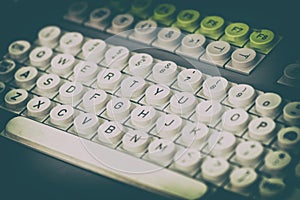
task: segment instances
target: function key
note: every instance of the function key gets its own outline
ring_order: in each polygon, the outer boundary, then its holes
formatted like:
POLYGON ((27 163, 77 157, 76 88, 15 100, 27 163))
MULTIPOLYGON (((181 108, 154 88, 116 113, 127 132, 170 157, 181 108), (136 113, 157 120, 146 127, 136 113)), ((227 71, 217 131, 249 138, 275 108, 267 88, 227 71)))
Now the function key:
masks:
POLYGON ((136 40, 140 42, 150 44, 156 37, 157 24, 155 21, 151 20, 145 20, 137 23, 135 26, 133 34, 128 37, 134 40, 136 40))
POLYGON ((232 23, 228 25, 225 29, 225 35, 222 39, 231 43, 235 45, 240 47, 244 45, 246 42, 248 38, 249 32, 250 29, 248 25, 244 23, 240 23, 238 22, 236 23, 232 23))
POLYGON ((258 176, 254 169, 250 168, 238 168, 234 170, 233 170, 229 177, 232 187, 240 191, 245 191, 249 189, 250 187, 254 185, 257 180, 258 176))
POLYGON ((46 97, 34 97, 34 98, 30 100, 27 104, 27 111, 29 116, 40 118, 38 117, 45 117, 49 112, 51 108, 51 101, 46 97))
POLYGON ((101 59, 104 54, 107 47, 105 41, 98 39, 92 39, 85 42, 82 47, 82 53, 85 59, 89 61, 97 62, 101 59))
POLYGON ((67 32, 69 33, 65 33, 60 39, 59 43, 61 50, 65 53, 69 53, 73 55, 77 54, 80 50, 82 43, 84 39, 82 34, 78 32, 67 32))
POLYGON ((151 55, 143 53, 139 53, 134 55, 129 59, 128 64, 130 65, 128 65, 130 73, 134 74, 132 75, 140 76, 144 77, 145 76, 151 71, 153 63, 153 59, 151 55))
POLYGON ((215 100, 218 100, 222 98, 226 95, 227 89, 229 85, 227 80, 225 78, 217 76, 213 77, 211 77, 206 79, 203 84, 203 93, 207 98, 215 100))
POLYGON ((255 101, 255 107, 257 112, 264 116, 274 117, 279 111, 281 107, 282 101, 282 99, 278 94, 274 93, 265 93, 258 96, 255 101))
POLYGON ((61 29, 59 27, 55 26, 47 26, 40 30, 38 34, 39 43, 43 46, 54 47, 56 45, 61 34, 61 29))
POLYGON ((297 127, 286 127, 288 128, 284 128, 279 131, 277 137, 278 141, 278 145, 283 148, 286 149, 293 149, 297 148, 300 143, 300 129, 297 127))
POLYGON ((35 68, 31 66, 26 66, 28 67, 22 67, 17 70, 14 76, 15 81, 18 86, 22 88, 26 88, 33 85, 35 82, 38 76, 38 70, 35 68))
POLYGON ((74 116, 74 109, 69 105, 56 105, 50 112, 50 122, 55 125, 62 127, 68 126, 73 120, 74 116))
POLYGON ((16 68, 16 64, 13 60, 7 59, 5 59, 0 61, 0 75, 1 81, 5 81, 4 82, 10 79, 11 79, 13 73, 16 68))
POLYGON ((6 106, 11 109, 15 110, 19 110, 20 109, 24 106, 25 106, 29 97, 29 95, 27 91, 23 89, 12 89, 6 94, 4 98, 6 106))
POLYGON ((252 86, 244 84, 240 84, 232 87, 230 89, 228 93, 228 99, 231 104, 235 107, 245 107, 251 104, 253 101, 256 95, 256 92, 252 86))
POLYGON ((157 40, 152 43, 153 46, 170 51, 174 51, 180 43, 181 37, 181 32, 178 28, 172 27, 166 27, 168 28, 163 28, 158 32, 157 36, 157 40))
POLYGON ((76 132, 82 136, 89 136, 92 134, 96 133, 99 125, 99 121, 98 117, 94 114, 90 113, 80 113, 74 120, 74 127, 76 132))
POLYGON ((53 53, 52 49, 48 47, 37 47, 31 51, 29 57, 31 65, 38 67, 45 67, 49 64, 52 57, 53 53))
POLYGON ((109 20, 111 15, 111 10, 107 8, 103 7, 105 8, 98 8, 92 11, 89 16, 89 25, 95 25, 96 27, 104 30, 109 24, 109 20))
POLYGON ((256 61, 256 53, 253 49, 245 48, 240 48, 242 49, 237 49, 232 53, 231 58, 232 62, 232 66, 236 68, 246 68, 254 65, 256 61))
POLYGON ((275 35, 271 30, 263 29, 262 30, 258 30, 254 31, 250 34, 250 38, 249 47, 251 47, 256 49, 259 51, 266 52, 266 49, 272 48, 272 47, 274 44, 275 39, 275 35))
POLYGON ((8 52, 11 58, 14 59, 19 60, 24 59, 27 55, 31 47, 31 44, 27 41, 23 40, 19 40, 10 44, 8 48, 8 52))
POLYGON ((201 166, 201 171, 204 179, 215 183, 216 182, 222 181, 226 176, 228 173, 230 169, 230 165, 229 164, 225 159, 215 157, 217 158, 207 158, 203 163, 201 166))
POLYGON ((61 75, 65 75, 71 72, 73 68, 75 63, 75 59, 73 55, 69 54, 58 54, 52 58, 51 63, 51 70, 56 74, 61 75))
POLYGON ((106 51, 105 56, 105 64, 107 67, 116 68, 120 69, 124 67, 124 66, 127 62, 129 58, 130 54, 129 50, 125 47, 121 46, 115 46, 106 51))
POLYGON ((123 33, 121 32, 129 30, 133 24, 134 20, 134 17, 132 15, 128 14, 118 14, 112 21, 112 23, 111 28, 107 29, 107 31, 111 33, 118 34, 120 33, 122 35, 123 33))
POLYGON ((276 198, 281 195, 284 190, 286 186, 282 179, 276 178, 265 178, 260 182, 259 187, 259 192, 262 197, 262 198, 273 199, 271 198, 276 198))
POLYGON ((176 79, 178 69, 177 64, 171 61, 161 61, 153 66, 152 73, 154 80, 155 80, 159 83, 163 83, 166 84, 171 82, 175 79, 176 79))
POLYGON ((152 4, 152 0, 134 0, 131 5, 131 13, 136 16, 142 19, 146 19, 150 17, 151 13, 152 4))
POLYGON ((184 69, 178 74, 177 79, 178 87, 183 90, 186 91, 193 92, 197 91, 200 87, 201 82, 202 84, 203 78, 202 74, 199 70, 193 69, 184 69))
POLYGON ((188 10, 182 10, 178 13, 177 18, 177 22, 172 25, 175 26, 179 28, 188 32, 194 32, 198 27, 198 23, 200 18, 200 14, 199 12, 195 10, 190 9, 188 10))
POLYGON ((283 116, 284 120, 293 125, 299 125, 300 123, 300 102, 290 102, 286 104, 283 109, 283 116))
POLYGON ((175 19, 174 16, 176 11, 176 7, 174 5, 170 4, 160 4, 154 9, 153 14, 153 20, 154 20, 164 25, 169 26, 172 24, 175 19))
POLYGON ((223 34, 224 24, 225 26, 224 20, 222 17, 218 16, 207 16, 201 21, 200 26, 200 27, 197 31, 197 33, 200 33, 206 36, 216 40, 223 34))
POLYGON ((276 125, 274 121, 270 118, 266 117, 262 117, 260 118, 256 118, 251 121, 248 126, 248 129, 250 137, 256 140, 263 141, 265 141, 271 138, 274 134, 275 128, 276 130, 276 125))

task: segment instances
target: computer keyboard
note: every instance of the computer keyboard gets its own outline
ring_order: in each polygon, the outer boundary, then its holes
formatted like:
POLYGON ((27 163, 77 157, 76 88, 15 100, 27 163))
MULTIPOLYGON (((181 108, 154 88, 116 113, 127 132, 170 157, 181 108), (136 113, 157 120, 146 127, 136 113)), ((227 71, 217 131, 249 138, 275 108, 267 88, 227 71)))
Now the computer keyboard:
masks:
POLYGON ((181 10, 172 4, 147 1, 134 1, 129 4, 124 1, 113 1, 99 4, 80 1, 73 3, 61 17, 63 23, 47 24, 38 30, 33 40, 15 40, 7 48, 7 52, 0 61, 0 113, 8 113, 6 127, 0 135, 59 159, 97 173, 171 198, 188 199, 212 199, 215 192, 219 189, 237 194, 237 199, 295 199, 299 198, 300 164, 299 156, 300 142, 300 99, 296 89, 299 85, 299 73, 300 65, 296 63, 288 65, 274 83, 261 84, 261 78, 272 66, 261 66, 281 44, 284 37, 269 29, 252 27, 243 22, 229 22, 225 18, 215 15, 202 16, 197 10, 181 10))

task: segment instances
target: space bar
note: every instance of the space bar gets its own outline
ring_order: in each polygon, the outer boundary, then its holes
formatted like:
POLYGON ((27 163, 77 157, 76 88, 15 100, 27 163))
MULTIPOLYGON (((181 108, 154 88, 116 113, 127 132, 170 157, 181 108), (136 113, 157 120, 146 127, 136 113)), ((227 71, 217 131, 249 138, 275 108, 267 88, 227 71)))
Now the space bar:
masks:
POLYGON ((199 199, 206 193, 207 187, 204 183, 197 181, 175 172, 148 162, 127 154, 98 144, 57 129, 23 117, 15 117, 8 122, 5 131, 5 135, 10 138, 52 156, 89 170, 115 179, 127 183, 153 191, 184 199, 199 199))

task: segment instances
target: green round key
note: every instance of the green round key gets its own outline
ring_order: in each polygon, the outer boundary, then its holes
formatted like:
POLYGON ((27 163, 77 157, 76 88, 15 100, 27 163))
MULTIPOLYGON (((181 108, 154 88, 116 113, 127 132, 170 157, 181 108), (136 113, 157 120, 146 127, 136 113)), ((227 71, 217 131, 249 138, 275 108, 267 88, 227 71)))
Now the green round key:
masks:
POLYGON ((135 0, 132 2, 131 9, 133 13, 133 14, 138 15, 136 16, 142 15, 146 12, 149 12, 149 8, 151 8, 152 0, 135 0))
POLYGON ((236 41, 241 41, 245 40, 248 34, 249 30, 249 26, 247 24, 243 23, 233 23, 229 25, 225 28, 225 34, 228 38, 229 40, 236 41))
POLYGON ((272 43, 274 39, 275 35, 272 31, 266 29, 262 29, 262 30, 255 31, 251 33, 250 38, 250 42, 252 46, 259 48, 266 47, 272 43))
POLYGON ((176 10, 176 7, 174 5, 170 4, 161 4, 157 6, 154 10, 154 19, 158 21, 162 21, 170 19, 170 17, 172 17, 176 10))
POLYGON ((189 9, 190 10, 184 10, 180 11, 178 15, 177 16, 177 22, 179 26, 183 27, 192 26, 196 24, 200 17, 200 13, 198 11, 189 9))
POLYGON ((213 34, 218 32, 221 31, 224 25, 224 19, 222 17, 218 16, 207 16, 202 20, 200 24, 201 28, 201 30, 205 33, 209 34, 213 34))

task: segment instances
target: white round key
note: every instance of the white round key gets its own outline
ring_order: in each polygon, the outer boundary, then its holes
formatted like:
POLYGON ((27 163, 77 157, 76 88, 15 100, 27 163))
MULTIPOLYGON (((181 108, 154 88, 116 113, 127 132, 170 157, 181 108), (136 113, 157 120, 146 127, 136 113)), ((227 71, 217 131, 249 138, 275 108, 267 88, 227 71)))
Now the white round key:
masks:
POLYGON ((296 101, 294 102, 290 102, 284 106, 283 111, 283 116, 284 120, 288 122, 289 124, 294 125, 300 125, 300 101, 296 101))
POLYGON ((213 61, 218 61, 226 59, 229 57, 229 54, 231 50, 231 47, 229 43, 224 41, 214 41, 207 45, 206 49, 206 53, 209 58, 213 61))
POLYGON ((256 140, 263 141, 270 139, 274 134, 274 132, 276 128, 276 123, 270 118, 266 117, 262 117, 260 118, 256 118, 251 121, 248 126, 248 129, 250 137, 256 140))
POLYGON ((82 47, 82 53, 84 57, 86 60, 96 62, 100 60, 103 56, 107 47, 106 43, 102 40, 98 39, 92 39, 85 42, 82 47))
POLYGON ((238 108, 234 109, 232 109, 224 112, 222 116, 222 125, 223 129, 228 131, 237 132, 241 131, 246 128, 247 125, 249 120, 249 116, 247 112, 245 110, 238 108))
POLYGON ((114 121, 105 121, 104 123, 100 125, 97 132, 98 134, 98 139, 103 142, 105 143, 112 144, 117 144, 121 139, 124 134, 123 128, 122 124, 119 123, 114 121))
POLYGON ((36 85, 37 85, 37 87, 38 91, 43 94, 47 94, 52 93, 56 91, 60 85, 60 83, 61 81, 59 76, 55 74, 45 74, 38 78, 36 85))
POLYGON ((282 179, 276 178, 269 178, 267 179, 265 178, 260 182, 259 187, 259 192, 261 197, 265 199, 269 199, 276 198, 281 195, 284 190, 286 186, 282 179))
POLYGON ((155 21, 151 20, 144 20, 139 22, 135 25, 134 32, 135 37, 142 39, 146 39, 145 40, 153 38, 155 35, 157 27, 157 23, 155 21))
POLYGON ((25 88, 29 86, 32 86, 35 82, 38 76, 38 70, 36 68, 29 66, 25 67, 22 67, 17 70, 14 76, 16 83, 19 87, 25 88))
POLYGON ((162 105, 166 103, 167 103, 171 94, 171 91, 169 87, 161 84, 154 84, 156 85, 152 85, 147 88, 145 94, 146 102, 151 105, 162 105))
POLYGON ((293 126, 291 127, 283 128, 279 131, 277 135, 278 145, 283 148, 286 149, 294 149, 299 147, 300 141, 300 128, 293 126))
POLYGON ((154 123, 156 119, 156 110, 151 106, 139 106, 135 108, 134 108, 132 112, 130 114, 132 124, 136 127, 142 129, 146 128, 154 124, 154 123))
POLYGON ((38 67, 44 67, 48 64, 49 64, 53 54, 52 48, 51 50, 49 47, 37 47, 31 51, 29 55, 29 57, 31 65, 38 67))
POLYGON ((256 60, 256 54, 255 50, 247 48, 239 48, 241 49, 236 49, 232 54, 231 56, 232 64, 233 67, 242 68, 246 68, 254 64, 256 60))
POLYGON ((158 139, 151 142, 148 147, 148 154, 149 158, 155 162, 159 163, 168 161, 172 160, 175 153, 176 153, 176 149, 175 145, 172 141, 164 139, 158 139))
POLYGON ((97 86, 101 89, 110 91, 115 89, 119 84, 121 82, 122 76, 121 72, 117 69, 112 69, 108 68, 110 69, 105 69, 99 72, 97 76, 97 86))
POLYGON ((197 102, 196 98, 192 93, 186 92, 179 92, 181 93, 176 93, 171 97, 170 102, 170 110, 174 113, 184 115, 182 114, 187 114, 193 111, 195 108, 197 104, 197 102))
POLYGON ((157 42, 158 42, 160 46, 168 47, 176 45, 179 43, 180 43, 181 36, 181 32, 178 28, 170 27, 165 27, 167 28, 163 28, 158 32, 157 37, 157 42))
POLYGON ((147 147, 150 141, 150 138, 148 134, 142 131, 138 130, 133 130, 135 131, 130 131, 125 134, 122 139, 123 147, 126 150, 133 153, 141 153, 146 150, 147 147))
POLYGON ((291 162, 291 157, 287 152, 279 150, 280 151, 277 151, 271 152, 267 154, 264 160, 266 169, 268 170, 268 172, 274 175, 277 175, 281 173, 288 167, 291 162))
POLYGON ((264 150, 263 146, 258 142, 254 141, 245 141, 238 144, 235 150, 236 156, 237 161, 241 164, 247 166, 256 164, 260 159, 263 154, 264 150))
POLYGON ((116 16, 115 16, 113 20, 112 21, 112 28, 114 31, 119 33, 120 32, 125 31, 131 27, 134 21, 134 19, 132 15, 128 14, 120 14, 116 16))
POLYGON ((26 104, 29 97, 29 95, 27 91, 23 89, 13 89, 6 93, 6 94, 4 98, 5 104, 8 107, 15 110, 22 108, 26 104))
POLYGON ((256 111, 264 116, 269 116, 269 117, 273 116, 277 114, 280 108, 282 103, 282 99, 278 94, 272 93, 265 93, 258 96, 255 101, 255 105, 256 111))
POLYGON ((59 99, 63 102, 67 104, 72 104, 72 105, 78 102, 82 97, 84 93, 84 89, 82 84, 78 82, 65 82, 59 89, 59 99))
POLYGON ((181 49, 183 52, 190 53, 197 53, 202 51, 203 47, 206 42, 206 39, 203 35, 199 34, 188 34, 182 39, 181 44, 181 49))
POLYGON ((198 70, 194 69, 184 69, 179 73, 177 77, 178 87, 183 90, 186 91, 193 92, 197 91, 200 87, 200 85, 203 81, 202 77, 202 73, 198 70))
POLYGON ((73 55, 77 53, 80 49, 84 39, 82 34, 78 32, 67 32, 61 37, 59 43, 61 50, 65 53, 69 53, 73 55))
POLYGON ((170 61, 161 61, 153 66, 152 73, 153 77, 158 83, 162 83, 166 84, 172 82, 175 78, 176 80, 177 72, 177 66, 174 62, 170 61))
POLYGON ((234 148, 236 144, 236 139, 234 135, 228 132, 215 132, 211 134, 208 140, 208 149, 211 154, 216 156, 223 155, 224 155, 232 151, 234 148))
POLYGON ((10 56, 12 59, 16 59, 18 60, 22 59, 26 57, 31 47, 31 45, 28 41, 22 40, 17 40, 19 41, 15 41, 9 45, 8 50, 8 52, 10 56))
POLYGON ((108 97, 108 95, 102 90, 98 89, 96 90, 90 90, 84 94, 82 100, 82 104, 85 110, 90 111, 88 112, 96 113, 102 109, 105 105, 107 101, 108 97))
POLYGON ((228 162, 224 159, 222 158, 207 158, 203 163, 201 166, 201 170, 203 177, 204 178, 209 181, 216 182, 223 180, 227 174, 230 168, 230 166, 228 162))
POLYGON ((181 171, 186 172, 192 172, 196 170, 198 168, 203 157, 203 156, 200 152, 195 149, 182 149, 175 154, 174 159, 174 164, 175 168, 181 171))
POLYGON ((56 105, 50 112, 50 122, 55 125, 62 126, 66 126, 70 124, 73 120, 74 114, 74 109, 69 105, 56 105))
POLYGON ((94 10, 90 13, 89 18, 90 22, 101 25, 106 25, 107 23, 107 21, 111 14, 111 10, 107 8, 103 8, 105 7, 101 8, 98 8, 94 10))
POLYGON ((46 97, 36 97, 32 99, 27 103, 27 111, 29 116, 36 117, 45 117, 49 112, 51 108, 51 101, 46 97))
POLYGON ((63 75, 67 74, 71 72, 73 68, 75 63, 75 59, 73 55, 69 54, 59 54, 55 56, 54 56, 51 61, 51 68, 52 72, 59 75, 63 75))
POLYGON ((129 76, 121 82, 121 95, 124 97, 131 98, 135 98, 143 94, 146 86, 146 83, 144 79, 140 77, 137 77, 129 76))
POLYGON ((115 121, 120 121, 128 117, 131 110, 131 103, 128 99, 124 98, 113 98, 107 103, 106 107, 107 111, 107 115, 112 119, 117 120, 115 121))
POLYGON ((179 116, 171 114, 165 114, 167 115, 163 115, 157 119, 156 124, 156 132, 161 136, 165 138, 168 138, 178 134, 182 126, 182 120, 179 116))
POLYGON ((182 143, 188 147, 199 147, 200 145, 204 145, 209 135, 209 131, 208 127, 204 124, 200 123, 192 123, 194 124, 189 124, 185 125, 181 131, 181 135, 180 139, 182 143))
POLYGON ((58 41, 59 37, 61 34, 61 29, 59 27, 55 26, 46 26, 39 31, 38 36, 39 41, 41 45, 50 47, 54 47, 58 41))
POLYGON ((228 82, 225 78, 216 76, 217 77, 211 77, 206 79, 203 84, 203 92, 206 97, 210 99, 217 100, 225 96, 228 86, 228 82))
POLYGON ((87 82, 93 80, 96 76, 99 68, 96 63, 88 61, 83 61, 81 62, 80 62, 75 66, 73 72, 74 70, 74 81, 85 82, 87 82))
POLYGON ((140 76, 144 77, 145 76, 151 71, 153 63, 153 59, 151 55, 143 53, 139 53, 134 55, 129 59, 128 64, 129 64, 128 67, 129 70, 133 75, 140 76))
POLYGON ((99 124, 99 120, 97 116, 95 114, 89 113, 82 113, 75 117, 74 122, 75 131, 80 135, 83 136, 88 136, 96 132, 98 128, 99 124))
POLYGON ((233 170, 229 177, 231 185, 236 189, 240 191, 244 191, 248 189, 257 181, 258 176, 256 172, 251 168, 238 168, 234 170, 233 170))
POLYGON ((256 95, 256 92, 252 86, 244 84, 238 84, 240 85, 236 85, 230 88, 228 92, 228 99, 231 104, 235 107, 245 107, 252 103, 256 95))
POLYGON ((222 106, 219 102, 212 100, 208 100, 199 103, 196 108, 196 114, 197 118, 199 121, 207 124, 212 123, 219 119, 221 116, 224 110, 222 106))
POLYGON ((105 60, 107 67, 115 68, 119 69, 123 68, 127 61, 128 61, 130 54, 129 50, 125 47, 121 46, 114 46, 116 47, 112 47, 106 51, 105 56, 105 60))

